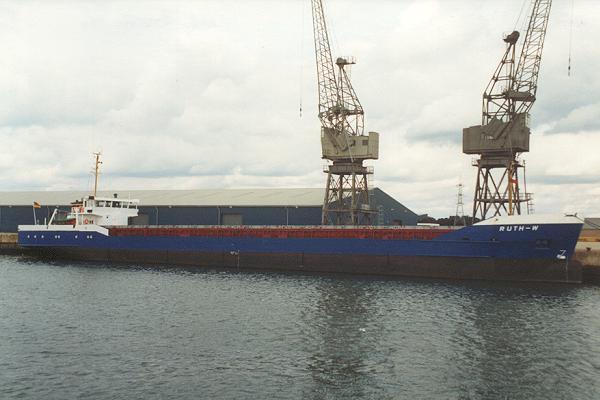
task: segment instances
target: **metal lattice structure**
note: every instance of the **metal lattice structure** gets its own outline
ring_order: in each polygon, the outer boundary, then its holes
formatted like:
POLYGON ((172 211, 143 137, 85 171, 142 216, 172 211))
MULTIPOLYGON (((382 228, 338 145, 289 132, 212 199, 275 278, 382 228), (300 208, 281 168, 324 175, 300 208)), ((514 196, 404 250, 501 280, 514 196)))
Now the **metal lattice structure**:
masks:
POLYGON ((482 124, 463 129, 463 152, 467 154, 477 154, 481 156, 473 164, 478 170, 473 208, 473 217, 483 219, 502 214, 521 214, 522 204, 530 200, 527 193, 520 193, 520 173, 524 177, 524 166, 520 159, 520 154, 529 151, 529 112, 536 99, 538 78, 542 53, 552 0, 532 0, 531 15, 518 62, 516 58, 516 45, 519 39, 519 32, 514 31, 503 39, 507 46, 501 61, 495 71, 483 95, 482 116, 482 124))
POLYGON ((319 103, 319 117, 323 126, 333 127, 328 117, 330 110, 335 108, 337 97, 337 83, 334 66, 332 59, 331 51, 324 13, 323 6, 320 1, 311 1, 313 18, 313 32, 315 40, 315 48, 317 71, 319 103))
POLYGON ((457 226, 460 221, 461 226, 466 226, 466 221, 464 213, 463 190, 464 185, 460 182, 457 186, 458 190, 457 197, 456 211, 453 223, 454 226, 457 226))
POLYGON ((370 202, 367 175, 373 172, 367 167, 361 167, 365 169, 357 173, 355 164, 345 171, 346 165, 330 165, 325 172, 328 174, 325 198, 326 207, 327 220, 321 222, 336 225, 358 225, 373 224, 372 218, 379 211, 368 208, 370 202))
POLYGON ((322 224, 351 225, 360 225, 371 224, 378 211, 371 207, 368 192, 368 175, 372 173, 372 168, 363 166, 363 161, 378 158, 378 134, 374 132, 364 135, 364 111, 350 80, 347 68, 355 63, 353 59, 346 57, 338 57, 334 65, 332 56, 322 0, 311 0, 318 84, 319 104, 319 117, 321 125, 322 158, 332 161, 325 171, 327 175, 326 190, 323 205, 322 224))
POLYGON ((538 0, 533 3, 532 11, 525 39, 516 73, 513 96, 515 96, 517 114, 529 112, 536 98, 538 77, 541 63, 542 52, 545 39, 551 6, 552 0, 538 0))

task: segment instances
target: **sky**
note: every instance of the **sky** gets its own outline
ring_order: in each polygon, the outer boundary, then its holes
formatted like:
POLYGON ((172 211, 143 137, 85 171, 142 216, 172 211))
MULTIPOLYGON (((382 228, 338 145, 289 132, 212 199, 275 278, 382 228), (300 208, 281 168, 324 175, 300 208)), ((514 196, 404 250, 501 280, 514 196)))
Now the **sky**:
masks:
MULTIPOLYGON (((103 151, 101 187, 109 190, 300 187, 324 187, 325 181, 321 156, 312 19, 309 0, 87 1, 14 1, 0 1, 0 41, 4 56, 0 60, 0 191, 25 190, 85 190, 91 188, 92 151, 103 151)), ((328 0, 325 4, 334 56, 351 55, 358 61, 352 68, 352 82, 365 111, 365 129, 380 132, 380 159, 370 162, 375 171, 372 182, 417 213, 441 217, 455 214, 458 183, 464 184, 465 214, 470 214, 476 174, 471 156, 462 154, 462 128, 481 123, 481 95, 504 51, 502 37, 516 28, 524 33, 530 0, 394 0, 328 0)), ((538 98, 532 110, 531 151, 523 156, 527 166, 527 191, 533 192, 535 213, 577 212, 584 216, 600 216, 600 49, 600 8, 595 0, 556 0, 552 8, 539 79, 538 98), (571 77, 566 73, 571 54, 571 77)))

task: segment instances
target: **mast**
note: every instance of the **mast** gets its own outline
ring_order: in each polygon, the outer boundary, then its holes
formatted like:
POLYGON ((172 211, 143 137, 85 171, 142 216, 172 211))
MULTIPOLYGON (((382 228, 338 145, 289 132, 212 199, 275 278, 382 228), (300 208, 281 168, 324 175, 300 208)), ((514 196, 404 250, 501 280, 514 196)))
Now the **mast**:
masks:
POLYGON ((100 160, 101 152, 94 152, 93 154, 95 157, 94 176, 95 178, 93 195, 95 199, 97 193, 98 184, 99 176, 99 168, 102 163, 100 160))

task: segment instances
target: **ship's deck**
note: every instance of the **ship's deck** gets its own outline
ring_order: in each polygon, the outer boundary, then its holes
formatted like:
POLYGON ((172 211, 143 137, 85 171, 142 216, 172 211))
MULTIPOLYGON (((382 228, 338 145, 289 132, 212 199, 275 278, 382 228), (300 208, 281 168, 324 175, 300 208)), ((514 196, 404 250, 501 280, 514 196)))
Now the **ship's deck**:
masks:
POLYGON ((403 227, 399 226, 367 227, 345 226, 180 226, 141 226, 115 227, 109 228, 111 236, 179 236, 183 237, 194 236, 219 237, 292 238, 349 238, 403 240, 429 240, 456 229, 452 227, 422 226, 403 227))

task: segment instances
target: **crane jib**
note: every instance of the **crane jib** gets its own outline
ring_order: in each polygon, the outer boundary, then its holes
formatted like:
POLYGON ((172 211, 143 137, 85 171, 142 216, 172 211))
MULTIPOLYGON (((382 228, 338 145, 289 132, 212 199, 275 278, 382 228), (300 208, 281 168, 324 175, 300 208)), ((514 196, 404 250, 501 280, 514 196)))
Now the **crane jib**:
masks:
POLYGON ((504 214, 521 214, 521 203, 526 203, 529 213, 531 197, 524 186, 525 193, 521 193, 518 175, 521 169, 524 183, 525 165, 518 155, 529 151, 529 138, 531 132, 529 126, 529 113, 537 97, 537 85, 544 43, 551 7, 552 0, 532 0, 531 12, 520 53, 517 59, 516 46, 520 37, 519 32, 514 31, 503 39, 507 46, 503 56, 483 94, 482 103, 482 124, 463 129, 463 153, 468 154, 476 154, 480 156, 473 164, 478 170, 473 207, 473 217, 483 219, 504 214))

